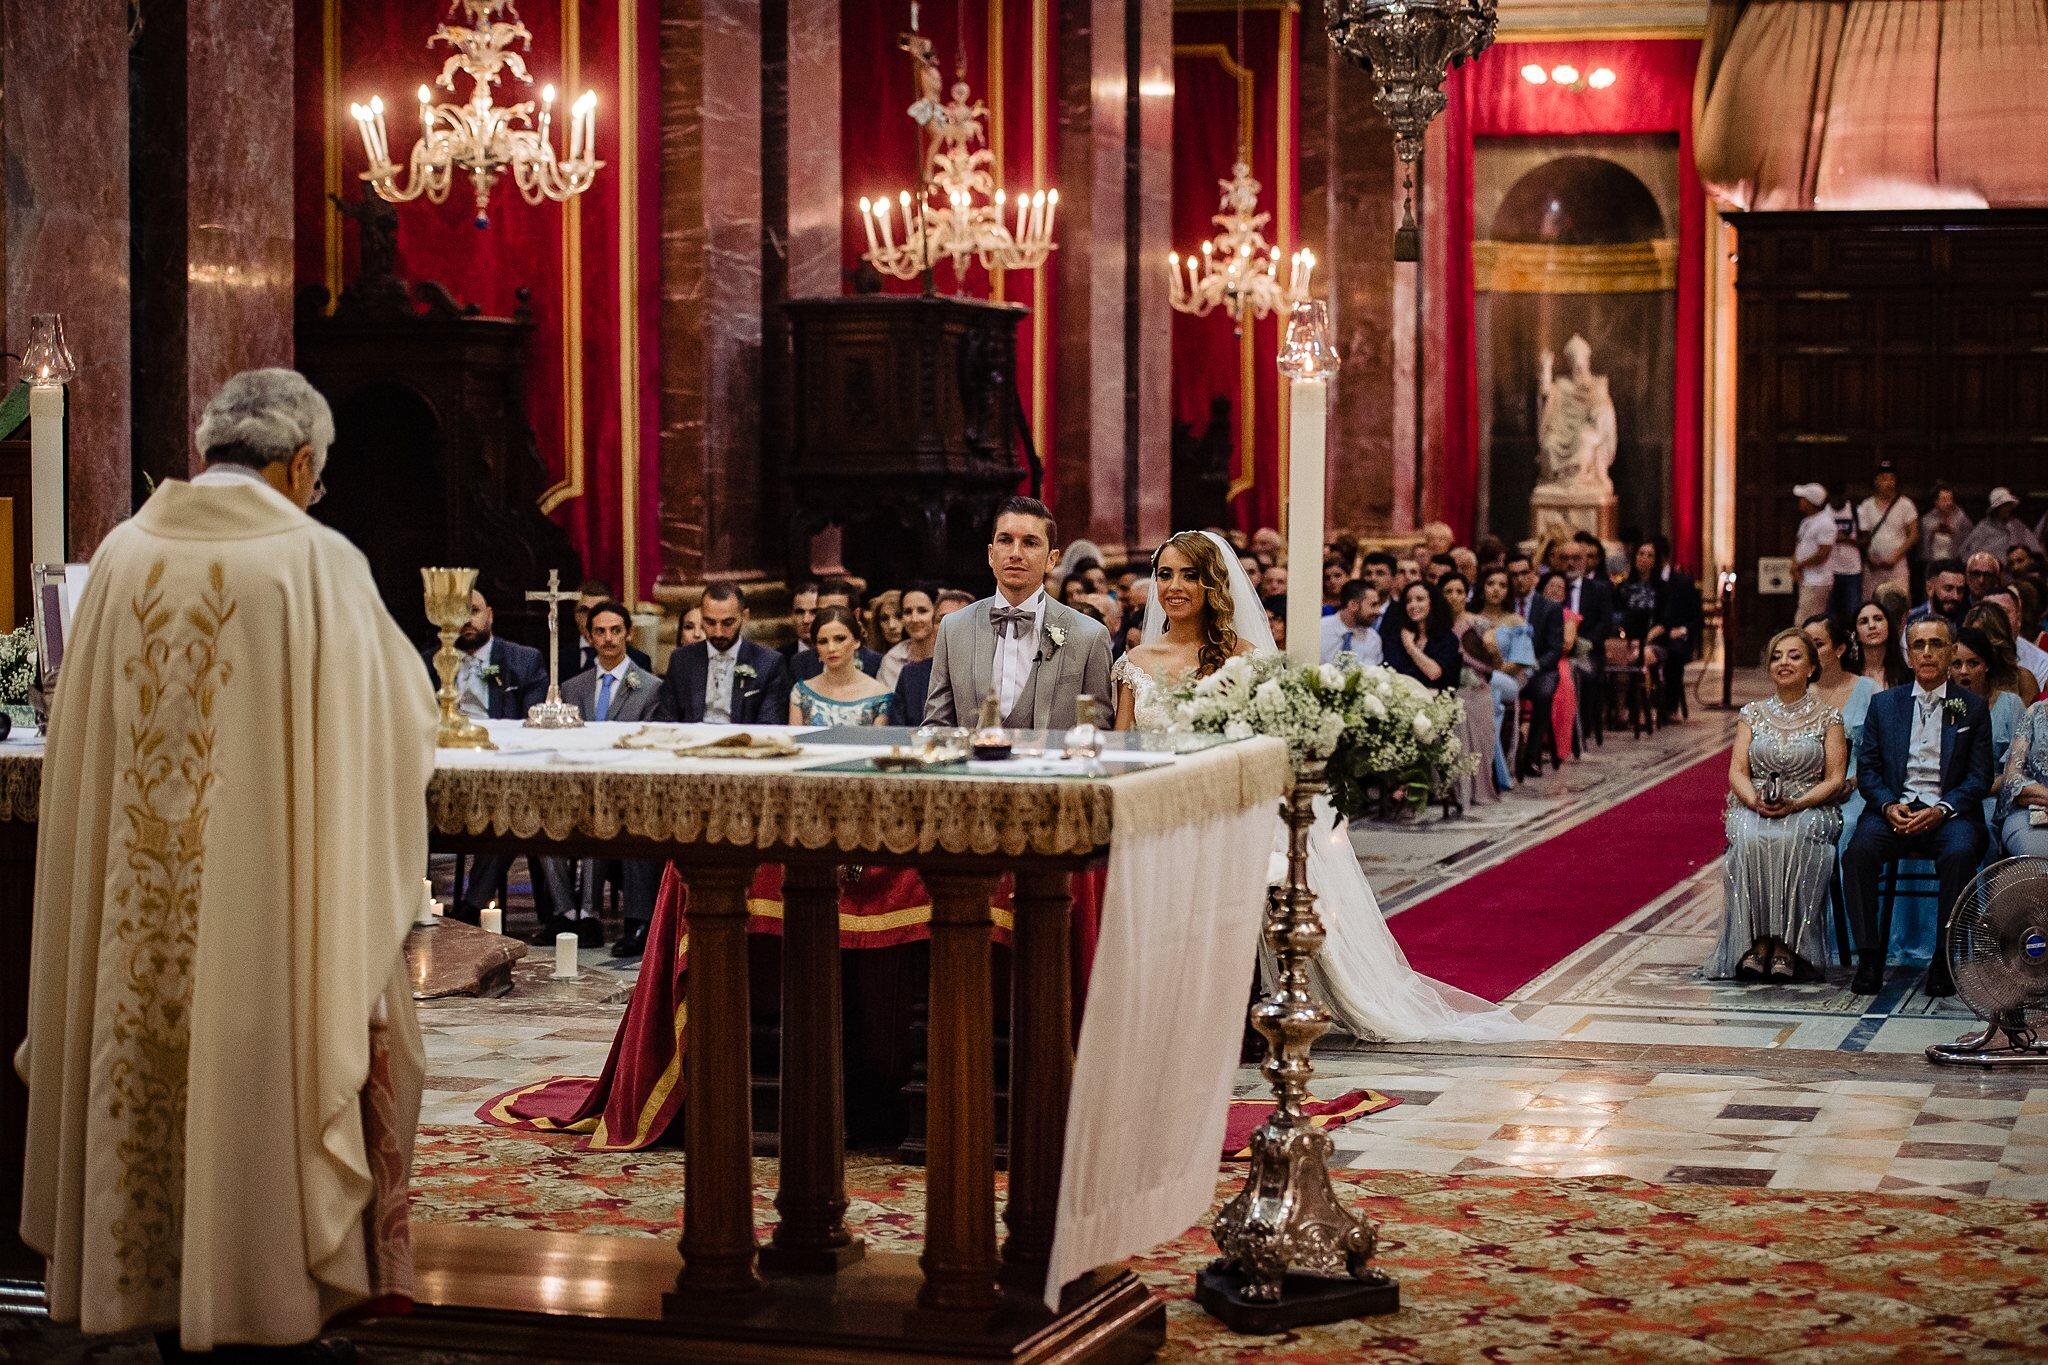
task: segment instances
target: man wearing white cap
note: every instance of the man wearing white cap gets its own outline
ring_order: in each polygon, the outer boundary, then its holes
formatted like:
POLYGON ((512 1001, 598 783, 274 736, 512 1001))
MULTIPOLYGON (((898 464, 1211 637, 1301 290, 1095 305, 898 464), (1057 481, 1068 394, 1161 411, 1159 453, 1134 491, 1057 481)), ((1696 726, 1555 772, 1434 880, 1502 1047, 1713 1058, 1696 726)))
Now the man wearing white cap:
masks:
POLYGON ((1822 484, 1809 482, 1796 485, 1792 491, 1799 502, 1802 519, 1798 529, 1794 558, 1799 577, 1795 624, 1826 610, 1835 580, 1831 565, 1838 533, 1836 519, 1827 506, 1827 491, 1822 484))
POLYGON ((1986 517, 1968 535, 1957 552, 1958 557, 1965 559, 1976 553, 1990 553, 2002 565, 2008 562, 2009 552, 2013 545, 2021 545, 2037 556, 2042 554, 2041 541, 2014 515, 2020 499, 2007 487, 1997 487, 1990 492, 1986 517))

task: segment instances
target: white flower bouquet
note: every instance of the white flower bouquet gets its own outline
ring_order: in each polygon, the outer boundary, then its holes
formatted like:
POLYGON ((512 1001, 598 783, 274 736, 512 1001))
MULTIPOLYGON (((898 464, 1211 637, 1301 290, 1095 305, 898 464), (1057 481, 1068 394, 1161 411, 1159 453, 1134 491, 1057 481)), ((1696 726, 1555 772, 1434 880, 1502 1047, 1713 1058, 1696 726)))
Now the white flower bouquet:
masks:
POLYGON ((1410 801, 1420 806, 1477 766, 1456 735, 1462 705, 1454 693, 1432 691, 1414 679, 1380 666, 1357 666, 1347 654, 1333 664, 1296 666, 1279 653, 1238 655, 1209 676, 1177 688, 1171 696, 1181 727, 1240 739, 1262 734, 1285 740, 1295 763, 1326 762, 1331 801, 1346 818, 1366 813, 1375 793, 1401 787, 1410 801))
POLYGON ((24 625, 9 633, 0 635, 0 705, 23 705, 27 703, 30 688, 36 682, 37 656, 31 627, 24 625))

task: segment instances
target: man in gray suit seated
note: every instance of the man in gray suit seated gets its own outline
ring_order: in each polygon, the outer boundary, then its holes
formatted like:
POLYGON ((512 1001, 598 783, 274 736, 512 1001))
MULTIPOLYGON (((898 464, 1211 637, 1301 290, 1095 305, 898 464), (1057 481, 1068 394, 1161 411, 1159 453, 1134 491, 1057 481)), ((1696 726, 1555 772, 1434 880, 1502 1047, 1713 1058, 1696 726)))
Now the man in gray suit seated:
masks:
POLYGON ((1043 589, 1044 578, 1056 560, 1057 525, 1043 502, 1016 495, 998 509, 987 555, 998 593, 952 614, 939 627, 924 718, 927 724, 973 725, 985 695, 994 690, 1005 727, 1064 731, 1075 723, 1078 696, 1093 697, 1098 724, 1107 730, 1113 719, 1110 703, 1111 642, 1104 626, 1050 599, 1043 589))
MULTIPOLYGON (((627 643, 631 626, 630 612, 616 601, 606 601, 589 609, 586 634, 595 652, 595 666, 561 683, 562 700, 577 706, 585 721, 646 722, 671 720, 663 701, 661 680, 630 657, 627 643)), ((559 931, 576 932, 581 946, 603 943, 603 928, 596 912, 603 863, 596 859, 583 859, 583 892, 589 903, 579 910, 575 901, 570 860, 545 857, 541 870, 565 916, 543 926, 537 941, 550 942, 559 931)), ((644 951, 647 927, 652 915, 661 873, 659 860, 626 860, 609 866, 622 867, 626 931, 611 949, 614 957, 635 957, 644 951)))

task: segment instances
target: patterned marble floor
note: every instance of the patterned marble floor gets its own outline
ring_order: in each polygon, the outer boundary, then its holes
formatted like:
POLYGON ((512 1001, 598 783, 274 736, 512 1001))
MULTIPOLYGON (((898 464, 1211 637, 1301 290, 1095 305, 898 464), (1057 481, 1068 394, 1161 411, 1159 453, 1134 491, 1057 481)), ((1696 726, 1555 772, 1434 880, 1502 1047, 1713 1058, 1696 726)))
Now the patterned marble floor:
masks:
MULTIPOLYGON (((1851 996, 1839 980, 1807 986, 1749 986, 1696 980, 1721 914, 1718 862, 1659 896, 1510 997, 1516 1014, 1554 1030, 1554 1039, 1514 1045, 1364 1045, 1335 1036, 1318 1053, 1318 1095, 1369 1085, 1404 1101, 1337 1134, 1340 1163, 1363 1168, 1542 1175, 1620 1174, 1660 1182, 2048 1199, 2048 1074, 1991 1076, 1933 1068, 1920 1049, 1963 1032, 1969 1016, 1952 1002, 1929 1002, 1914 971, 1898 970, 1878 998, 1851 996)), ((1390 915, 1609 808, 1731 741, 1733 716, 1697 708, 1691 721, 1651 737, 1612 736, 1583 759, 1451 822, 1431 814, 1410 823, 1356 826, 1353 842, 1390 915)), ((483 1101, 514 1086, 560 1074, 594 1074, 602 1066, 636 968, 595 949, 582 953, 583 975, 573 986, 554 982, 546 953, 519 964, 514 993, 498 1001, 448 1000, 421 1005, 430 1062, 423 1122, 466 1124, 483 1101)), ((1239 1094, 1264 1093, 1256 1070, 1239 1073, 1239 1094)), ((512 928, 526 920, 526 898, 514 890, 512 928)), ((1753 692, 1755 679, 1740 679, 1738 696, 1753 692)))

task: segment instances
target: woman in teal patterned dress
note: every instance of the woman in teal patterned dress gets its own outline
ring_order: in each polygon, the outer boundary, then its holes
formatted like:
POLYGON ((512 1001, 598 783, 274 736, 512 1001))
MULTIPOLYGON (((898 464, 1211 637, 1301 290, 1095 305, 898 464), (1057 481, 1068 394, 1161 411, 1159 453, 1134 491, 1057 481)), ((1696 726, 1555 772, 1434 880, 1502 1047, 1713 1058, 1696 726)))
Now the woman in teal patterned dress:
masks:
POLYGON ((830 607, 819 611, 813 623, 811 642, 824 667, 817 677, 798 682, 791 695, 789 724, 806 726, 873 726, 885 723, 893 691, 858 669, 860 640, 855 619, 845 607, 830 607))

